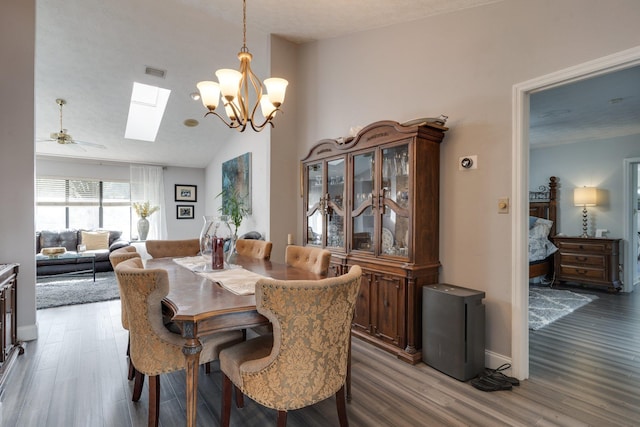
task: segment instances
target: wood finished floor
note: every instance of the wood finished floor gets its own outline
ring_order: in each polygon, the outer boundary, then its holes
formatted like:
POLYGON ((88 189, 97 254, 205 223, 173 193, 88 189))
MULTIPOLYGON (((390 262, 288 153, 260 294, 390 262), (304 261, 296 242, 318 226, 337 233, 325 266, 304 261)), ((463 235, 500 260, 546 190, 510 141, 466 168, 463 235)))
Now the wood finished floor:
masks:
MULTIPOLYGON (((353 400, 347 407, 350 426, 637 426, 640 422, 640 291, 632 294, 613 295, 597 291, 599 299, 549 326, 530 334, 531 378, 513 390, 489 393, 477 390, 468 384, 449 377, 423 364, 410 366, 354 338, 353 348, 353 400)), ((0 409, 3 426, 40 427, 147 426, 147 386, 139 403, 130 402, 132 383, 127 381, 125 352, 127 333, 120 326, 120 301, 38 310, 39 339, 28 344, 9 380, 0 409)), ((165 427, 185 425, 184 372, 162 376, 160 425, 165 427)), ((211 375, 200 374, 199 388, 198 426, 218 426, 220 406, 220 374, 216 363, 211 375)), ((337 417, 333 398, 310 407, 290 413, 288 426, 323 427, 337 425, 337 417)), ((233 426, 275 426, 275 413, 247 399, 244 410, 232 409, 231 422, 233 426)), ((580 293, 591 291, 572 288, 580 293)))

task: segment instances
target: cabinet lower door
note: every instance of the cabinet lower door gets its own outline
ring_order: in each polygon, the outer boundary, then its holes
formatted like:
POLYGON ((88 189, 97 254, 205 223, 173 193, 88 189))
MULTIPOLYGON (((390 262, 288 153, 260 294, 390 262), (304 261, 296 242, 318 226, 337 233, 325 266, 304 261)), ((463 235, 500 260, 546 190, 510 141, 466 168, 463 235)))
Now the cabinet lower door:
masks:
POLYGON ((371 334, 371 327, 372 323, 371 318, 371 281, 372 277, 371 273, 366 273, 363 271, 360 288, 356 302, 354 313, 354 318, 352 324, 353 329, 371 334))
POLYGON ((405 312, 405 293, 404 278, 376 273, 373 276, 372 288, 375 293, 375 302, 373 305, 373 332, 376 337, 382 340, 400 348, 404 348, 406 342, 404 314, 405 312))

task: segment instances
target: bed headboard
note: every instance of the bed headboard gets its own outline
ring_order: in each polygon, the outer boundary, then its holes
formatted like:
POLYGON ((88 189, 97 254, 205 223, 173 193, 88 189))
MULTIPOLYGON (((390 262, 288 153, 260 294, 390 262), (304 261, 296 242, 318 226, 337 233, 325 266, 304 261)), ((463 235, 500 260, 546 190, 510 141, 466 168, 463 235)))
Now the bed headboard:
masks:
POLYGON ((541 185, 537 191, 529 191, 529 215, 537 217, 551 220, 553 223, 549 236, 554 236, 558 233, 557 226, 557 178, 554 176, 550 177, 548 186, 541 185))

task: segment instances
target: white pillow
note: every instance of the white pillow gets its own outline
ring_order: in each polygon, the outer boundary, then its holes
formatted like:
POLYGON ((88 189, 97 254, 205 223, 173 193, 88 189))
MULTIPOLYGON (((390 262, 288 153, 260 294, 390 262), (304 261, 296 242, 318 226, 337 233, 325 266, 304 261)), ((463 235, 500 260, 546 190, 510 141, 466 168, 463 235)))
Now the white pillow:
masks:
POLYGON ((81 231, 81 243, 85 245, 87 250, 94 250, 109 249, 109 231, 81 231))
POLYGON ((529 239, 545 238, 549 235, 551 228, 553 224, 553 221, 541 218, 538 218, 531 228, 529 230, 529 239))

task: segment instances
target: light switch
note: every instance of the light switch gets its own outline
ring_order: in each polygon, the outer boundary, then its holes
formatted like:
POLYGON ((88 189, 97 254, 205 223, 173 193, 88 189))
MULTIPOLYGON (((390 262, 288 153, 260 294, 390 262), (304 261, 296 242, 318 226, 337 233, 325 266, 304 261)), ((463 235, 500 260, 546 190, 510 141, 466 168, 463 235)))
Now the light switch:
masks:
POLYGON ((509 212, 509 199, 508 197, 498 198, 498 213, 501 214, 508 214, 509 212))

